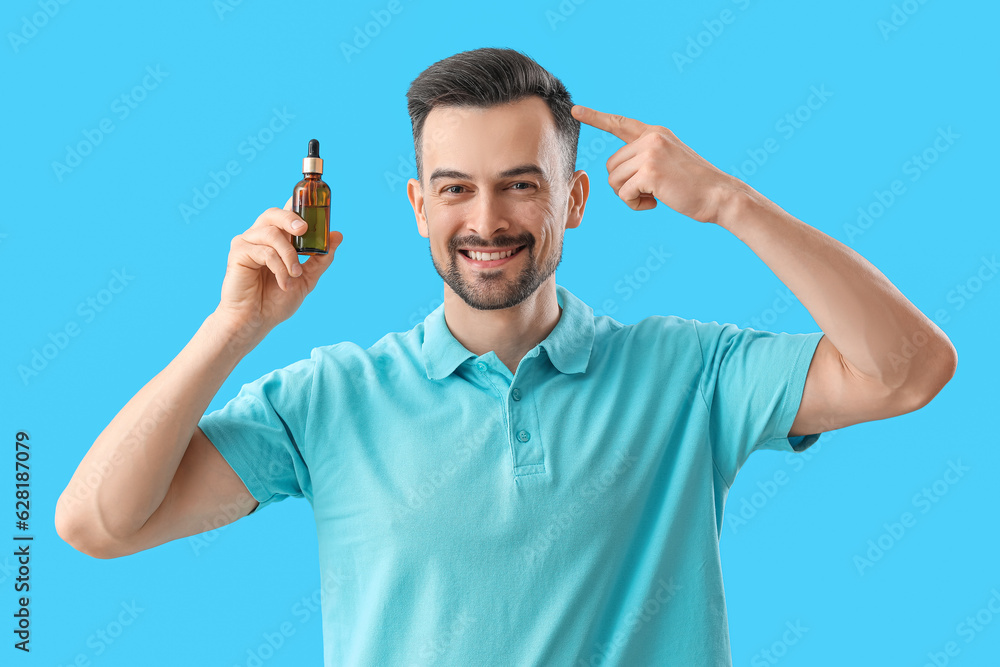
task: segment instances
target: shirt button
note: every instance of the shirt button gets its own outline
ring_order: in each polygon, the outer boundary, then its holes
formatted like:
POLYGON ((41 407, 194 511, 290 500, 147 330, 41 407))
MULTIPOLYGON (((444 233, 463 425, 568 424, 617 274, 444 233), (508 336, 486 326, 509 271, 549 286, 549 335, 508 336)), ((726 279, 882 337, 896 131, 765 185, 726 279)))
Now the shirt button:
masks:
POLYGON ((486 366, 485 364, 480 362, 480 363, 477 364, 478 369, 481 371, 485 371, 486 370, 486 366))
POLYGON ((522 442, 526 442, 530 439, 530 435, 526 430, 521 430, 517 435, 518 439, 522 442))
POLYGON ((521 393, 519 389, 515 387, 512 391, 512 396, 513 400, 518 401, 521 399, 521 393))

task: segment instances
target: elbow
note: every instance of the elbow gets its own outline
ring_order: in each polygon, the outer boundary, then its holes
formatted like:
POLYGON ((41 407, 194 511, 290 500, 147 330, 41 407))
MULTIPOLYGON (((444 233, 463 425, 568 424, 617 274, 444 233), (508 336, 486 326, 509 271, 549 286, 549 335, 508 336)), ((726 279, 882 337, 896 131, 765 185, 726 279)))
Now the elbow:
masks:
POLYGON ((67 510, 61 496, 57 504, 54 520, 56 532, 61 539, 76 550, 93 558, 104 559, 116 558, 121 554, 113 549, 113 541, 101 538, 101 534, 87 525, 83 519, 67 510))
POLYGON ((942 350, 937 356, 937 362, 930 366, 926 372, 927 379, 919 388, 909 392, 908 412, 922 408, 935 398, 954 376, 957 369, 957 352, 949 340, 945 339, 942 350))

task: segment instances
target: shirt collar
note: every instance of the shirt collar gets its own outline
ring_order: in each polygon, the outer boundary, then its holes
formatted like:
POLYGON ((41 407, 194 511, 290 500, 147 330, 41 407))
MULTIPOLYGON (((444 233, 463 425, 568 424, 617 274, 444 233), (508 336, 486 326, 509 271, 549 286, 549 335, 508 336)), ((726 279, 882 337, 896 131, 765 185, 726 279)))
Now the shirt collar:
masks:
MULTIPOLYGON (((580 373, 586 370, 592 350, 595 333, 593 309, 562 286, 556 284, 557 303, 562 307, 562 312, 556 325, 546 338, 536 346, 545 350, 553 366, 562 373, 580 373)), ((470 357, 475 358, 475 354, 465 348, 453 335, 447 326, 443 302, 424 319, 424 335, 422 346, 425 368, 428 378, 434 380, 444 379, 470 357)), ((538 352, 530 352, 524 356, 534 356, 538 352)))

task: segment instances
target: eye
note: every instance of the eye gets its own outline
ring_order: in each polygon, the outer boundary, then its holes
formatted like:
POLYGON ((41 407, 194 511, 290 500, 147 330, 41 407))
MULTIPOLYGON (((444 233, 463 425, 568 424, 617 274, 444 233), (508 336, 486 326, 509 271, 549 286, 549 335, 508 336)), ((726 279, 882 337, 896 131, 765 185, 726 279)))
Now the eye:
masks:
POLYGON ((535 187, 534 183, 522 182, 517 182, 519 183, 514 183, 511 187, 518 190, 524 190, 535 187), (526 186, 523 188, 517 187, 519 186, 526 186))
POLYGON ((461 192, 455 191, 456 188, 460 190, 464 190, 464 187, 459 185, 455 185, 451 186, 447 186, 443 191, 451 194, 461 194, 461 192))

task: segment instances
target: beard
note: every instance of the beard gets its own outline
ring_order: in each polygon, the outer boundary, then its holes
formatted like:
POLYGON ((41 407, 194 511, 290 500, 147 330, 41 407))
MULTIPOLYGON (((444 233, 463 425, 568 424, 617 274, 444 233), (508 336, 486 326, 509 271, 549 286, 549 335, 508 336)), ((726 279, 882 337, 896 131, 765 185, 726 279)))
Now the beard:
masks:
MULTIPOLYGON (((562 238, 552 254, 540 266, 534 254, 535 242, 533 236, 522 239, 498 239, 496 247, 525 246, 518 254, 524 256, 510 261, 521 261, 522 267, 516 275, 510 276, 511 269, 505 265, 494 269, 475 269, 470 266, 464 270, 458 264, 464 261, 459 255, 459 244, 452 242, 449 246, 449 254, 445 268, 438 264, 431 249, 432 262, 436 271, 448 286, 470 307, 480 310, 494 310, 510 308, 518 305, 534 293, 540 285, 554 273, 562 258, 562 238), (472 278, 466 279, 470 273, 472 278)), ((469 243, 481 247, 485 244, 469 243)))

